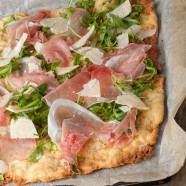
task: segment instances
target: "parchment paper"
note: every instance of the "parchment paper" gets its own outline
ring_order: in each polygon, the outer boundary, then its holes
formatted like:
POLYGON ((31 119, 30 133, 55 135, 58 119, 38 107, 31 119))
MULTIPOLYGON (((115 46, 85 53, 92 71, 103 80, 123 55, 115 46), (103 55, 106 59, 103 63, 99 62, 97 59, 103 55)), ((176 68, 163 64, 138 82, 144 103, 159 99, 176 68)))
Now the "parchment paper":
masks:
MULTIPOLYGON (((50 183, 41 183, 29 184, 32 185, 50 185, 48 184, 57 185, 78 185, 85 186, 83 185, 95 186, 109 185, 120 181, 129 182, 140 182, 151 181, 165 178, 174 174, 182 167, 186 157, 186 134, 177 124, 174 119, 174 117, 178 109, 186 95, 186 38, 185 34, 186 26, 186 0, 154 0, 156 13, 158 14, 159 28, 159 39, 158 44, 161 53, 159 59, 162 65, 165 63, 163 67, 163 73, 162 75, 166 77, 165 86, 166 93, 165 106, 165 114, 163 124, 161 125, 160 132, 157 143, 154 150, 155 156, 145 161, 141 161, 140 163, 132 165, 127 165, 116 168, 99 170, 91 174, 68 179, 54 181, 50 183)), ((29 14, 34 14, 37 9, 47 9, 66 8, 68 5, 68 1, 64 0, 1 0, 0 5, 0 18, 16 13, 26 12, 29 14)))

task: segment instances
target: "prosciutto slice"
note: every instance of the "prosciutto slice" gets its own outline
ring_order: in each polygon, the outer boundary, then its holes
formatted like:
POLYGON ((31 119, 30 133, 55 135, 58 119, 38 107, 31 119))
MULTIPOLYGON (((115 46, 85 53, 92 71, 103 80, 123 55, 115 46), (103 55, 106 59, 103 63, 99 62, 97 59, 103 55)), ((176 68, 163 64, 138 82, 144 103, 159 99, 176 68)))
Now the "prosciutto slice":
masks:
POLYGON ((77 92, 81 91, 83 89, 83 85, 87 83, 91 80, 91 76, 90 72, 87 72, 83 71, 81 72, 72 78, 71 79, 67 79, 60 85, 55 89, 49 93, 44 97, 44 100, 48 103, 46 104, 51 105, 56 99, 63 98, 68 99, 73 101, 77 101, 78 96, 77 92))
POLYGON ((68 45, 66 41, 64 40, 59 36, 51 38, 48 42, 44 43, 40 51, 43 56, 44 56, 46 61, 49 63, 60 61, 63 63, 60 66, 66 67, 69 66, 70 59, 73 57, 70 50, 68 45))
POLYGON ((99 131, 97 131, 92 138, 95 140, 99 140, 108 141, 108 144, 111 146, 115 144, 122 145, 120 146, 125 146, 131 141, 133 137, 136 133, 135 123, 137 111, 136 109, 131 109, 133 110, 130 110, 122 121, 118 124, 112 122, 105 124, 104 125, 99 131), (129 134, 128 129, 132 130, 131 131, 131 134, 129 134), (126 136, 122 135, 125 131, 126 136))
POLYGON ((9 114, 5 113, 6 109, 2 107, 0 107, 0 127, 4 127, 9 125, 10 122, 10 118, 9 114))
POLYGON ((20 39, 23 33, 27 33, 28 34, 27 41, 31 42, 30 43, 30 44, 34 44, 37 42, 46 42, 47 40, 47 39, 44 34, 40 31, 41 26, 39 23, 40 21, 49 16, 50 12, 51 11, 45 10, 39 10, 37 13, 37 14, 22 18, 19 19, 13 22, 7 26, 7 32, 9 40, 9 45, 13 48, 16 44, 16 40, 14 39, 20 39))
POLYGON ((48 118, 48 131, 49 135, 54 143, 55 143, 60 147, 61 147, 63 155, 63 159, 67 162, 77 166, 77 158, 76 156, 83 146, 88 140, 103 124, 102 120, 92 113, 85 108, 69 100, 65 99, 59 99, 55 101, 54 101, 51 107, 48 118))
POLYGON ((101 95, 101 96, 106 98, 113 99, 117 97, 117 96, 121 94, 119 90, 118 89, 114 87, 115 80, 112 76, 112 72, 118 79, 124 79, 124 78, 123 74, 115 73, 111 71, 108 67, 104 67, 100 66, 99 68, 92 71, 91 75, 91 79, 98 79, 100 83, 101 95))
POLYGON ((49 91, 55 88, 59 85, 58 81, 56 80, 53 73, 51 72, 46 72, 41 69, 41 60, 38 59, 32 56, 33 57, 30 57, 25 60, 27 62, 24 62, 24 59, 22 59, 21 70, 17 70, 10 74, 8 80, 12 87, 19 89, 17 90, 21 90, 24 85, 29 81, 35 85, 36 86, 46 83, 48 84, 48 89, 49 91))
POLYGON ((71 45, 79 40, 80 38, 75 35, 74 32, 81 36, 83 36, 88 33, 87 27, 80 22, 79 19, 81 16, 84 20, 85 19, 85 15, 90 15, 90 13, 84 9, 80 8, 74 8, 71 14, 69 21, 69 27, 70 27, 67 32, 66 34, 67 38, 67 41, 69 45, 71 45))
POLYGON ((130 79, 134 79, 139 76, 142 75, 145 69, 145 65, 143 62, 146 57, 146 53, 151 47, 150 45, 140 44, 131 44, 126 47, 118 52, 118 54, 108 60, 105 65, 116 72, 121 73, 123 73, 124 76, 130 79))
POLYGON ((7 163, 13 163, 16 161, 18 161, 26 159, 30 156, 35 149, 36 147, 36 140, 34 139, 11 139, 9 134, 5 134, 7 135, 0 136, 0 160, 2 160, 6 162, 7 163))

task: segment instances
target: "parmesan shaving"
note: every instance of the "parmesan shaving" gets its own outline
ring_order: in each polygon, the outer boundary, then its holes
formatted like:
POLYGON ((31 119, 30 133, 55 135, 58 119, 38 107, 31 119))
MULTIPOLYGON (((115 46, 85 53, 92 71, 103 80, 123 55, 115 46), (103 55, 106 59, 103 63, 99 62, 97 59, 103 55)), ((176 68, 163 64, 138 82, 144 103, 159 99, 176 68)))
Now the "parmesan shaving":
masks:
POLYGON ((19 107, 10 105, 11 106, 9 106, 5 109, 14 113, 18 113, 32 110, 38 108, 37 106, 35 107, 30 108, 20 109, 19 107))
POLYGON ((77 49, 84 45, 89 38, 92 34, 94 32, 95 26, 96 25, 93 25, 88 33, 85 35, 70 47, 74 48, 72 49, 77 49))
POLYGON ((129 40, 128 33, 124 33, 120 35, 117 37, 117 46, 119 49, 122 48, 126 47, 129 43, 129 40))
POLYGON ((122 95, 118 96, 117 97, 116 101, 114 101, 118 104, 124 105, 128 106, 132 108, 136 108, 140 110, 147 110, 150 108, 146 107, 146 106, 134 93, 130 92, 123 92, 122 95))
POLYGON ((131 5, 129 0, 126 0, 126 1, 112 11, 108 14, 108 16, 109 18, 111 13, 112 14, 121 17, 119 18, 123 18, 127 16, 131 13, 132 9, 131 5))
POLYGON ((13 97, 13 93, 9 93, 7 94, 3 95, 5 96, 0 97, 0 107, 3 107, 7 105, 11 97, 12 98, 13 97))
POLYGON ((65 33, 68 29, 68 20, 62 17, 58 17, 54 18, 48 18, 44 19, 39 23, 42 25, 46 27, 50 27, 51 31, 56 34, 60 34, 65 33))
POLYGON ((30 138, 34 139, 35 138, 39 138, 35 127, 32 121, 32 120, 22 117, 21 117, 16 120, 12 119, 10 125, 10 135, 12 139, 23 138, 30 138))
POLYGON ((86 84, 83 85, 83 90, 75 94, 79 94, 80 96, 95 97, 101 97, 100 85, 99 80, 95 79, 91 80, 86 84))
POLYGON ((74 65, 76 66, 64 67, 56 67, 56 71, 57 75, 62 75, 70 72, 79 67, 79 65, 74 65))
POLYGON ((131 110, 131 107, 125 105, 125 106, 120 107, 118 108, 124 112, 127 112, 131 110))
POLYGON ((3 57, 6 58, 10 58, 10 59, 14 57, 17 58, 19 57, 19 54, 24 44, 24 43, 26 40, 28 36, 28 35, 27 33, 23 33, 23 34, 19 41, 18 41, 16 46, 12 49, 10 49, 10 47, 5 48, 5 49, 2 54, 3 57))
POLYGON ((40 53, 41 49, 43 46, 43 44, 39 42, 35 42, 37 43, 34 45, 34 47, 38 54, 40 53))
POLYGON ((2 67, 10 63, 11 59, 9 57, 8 59, 0 60, 0 67, 2 67))

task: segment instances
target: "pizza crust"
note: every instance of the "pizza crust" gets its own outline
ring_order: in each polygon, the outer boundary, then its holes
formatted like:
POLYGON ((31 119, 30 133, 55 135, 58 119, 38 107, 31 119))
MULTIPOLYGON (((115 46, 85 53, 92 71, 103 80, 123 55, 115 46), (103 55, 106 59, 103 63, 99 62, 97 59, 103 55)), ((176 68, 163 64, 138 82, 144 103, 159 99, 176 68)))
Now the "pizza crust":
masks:
MULTIPOLYGON (((78 160, 79 168, 82 172, 82 174, 87 174, 99 169, 116 167, 122 165, 129 163, 136 163, 143 159, 145 160, 153 155, 153 146, 156 142, 158 134, 158 129, 163 119, 164 109, 164 90, 163 88, 164 78, 156 76, 157 80, 155 84, 156 88, 153 90, 147 89, 142 93, 145 96, 144 103, 151 109, 146 111, 142 111, 136 122, 137 128, 137 133, 133 140, 124 148, 120 146, 116 145, 112 147, 107 147, 106 142, 89 140, 77 155, 87 158, 78 160)), ((46 150, 38 163, 31 163, 26 160, 13 164, 9 165, 9 172, 5 174, 5 180, 0 182, 1 185, 13 181, 16 185, 21 185, 32 182, 40 182, 38 181, 48 182, 57 179, 72 177, 74 174, 68 171, 65 167, 65 165, 62 159, 62 151, 53 152, 46 150)), ((143 14, 145 18, 142 24, 143 30, 157 28, 157 33, 153 36, 145 39, 144 43, 152 45, 152 49, 148 53, 148 57, 155 61, 159 71, 161 71, 161 66, 157 60, 159 52, 159 50, 157 46, 158 30, 157 18, 156 14, 152 9, 154 4, 149 2, 149 0, 131 0, 132 3, 144 4, 145 9, 143 14)), ((10 19, 7 17, 0 21, 0 53, 8 45, 7 34, 2 29, 3 23, 10 19)), ((60 9, 51 11, 50 17, 55 17, 59 16, 59 12, 65 13, 66 9, 60 9)), ((95 0, 97 9, 94 10, 98 12, 100 6, 104 0, 95 0)), ((103 10, 107 8, 107 6, 112 6, 112 2, 105 5, 103 10)), ((23 13, 22 15, 26 16, 27 14, 23 13)))

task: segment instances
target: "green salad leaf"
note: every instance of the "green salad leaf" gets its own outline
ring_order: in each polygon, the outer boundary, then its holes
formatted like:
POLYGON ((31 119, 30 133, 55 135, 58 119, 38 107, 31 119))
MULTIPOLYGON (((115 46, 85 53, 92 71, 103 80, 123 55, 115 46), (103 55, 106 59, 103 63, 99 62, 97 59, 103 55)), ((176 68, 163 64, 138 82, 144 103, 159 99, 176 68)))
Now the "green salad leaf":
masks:
POLYGON ((4 78, 9 76, 10 75, 12 71, 19 69, 18 60, 19 59, 13 59, 15 58, 11 59, 10 63, 5 66, 0 68, 0 78, 4 78))
POLYGON ((5 32, 8 25, 9 24, 16 20, 17 20, 13 14, 12 16, 11 14, 10 19, 9 21, 4 23, 3 26, 3 30, 5 30, 5 32))

